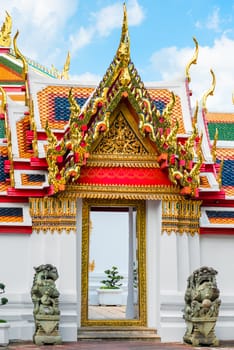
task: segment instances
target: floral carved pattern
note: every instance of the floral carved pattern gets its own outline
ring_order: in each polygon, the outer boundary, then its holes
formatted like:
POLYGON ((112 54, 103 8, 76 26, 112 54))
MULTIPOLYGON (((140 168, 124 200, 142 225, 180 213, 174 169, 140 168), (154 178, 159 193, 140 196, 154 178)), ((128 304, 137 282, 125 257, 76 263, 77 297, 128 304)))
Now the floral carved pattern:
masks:
POLYGON ((147 154, 148 152, 137 138, 135 134, 129 125, 122 113, 119 113, 115 119, 109 131, 101 141, 93 153, 98 154, 142 154, 147 154))

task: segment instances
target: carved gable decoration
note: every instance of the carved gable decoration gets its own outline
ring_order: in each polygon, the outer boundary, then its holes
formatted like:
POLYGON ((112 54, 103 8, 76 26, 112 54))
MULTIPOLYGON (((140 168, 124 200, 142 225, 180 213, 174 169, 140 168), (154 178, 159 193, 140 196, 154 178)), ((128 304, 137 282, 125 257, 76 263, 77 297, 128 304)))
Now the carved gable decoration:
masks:
POLYGON ((101 142, 99 143, 94 152, 94 153, 99 154, 103 153, 108 154, 138 154, 140 155, 148 153, 144 146, 139 141, 127 122, 122 113, 120 112, 117 116, 112 125, 112 126, 106 136, 102 138, 101 142))
POLYGON ((94 144, 90 152, 90 156, 88 160, 88 165, 96 165, 104 164, 108 166, 120 164, 128 166, 132 163, 132 166, 149 166, 149 162, 156 167, 159 167, 155 157, 156 149, 149 141, 140 134, 137 118, 128 108, 125 104, 121 104, 112 115, 109 130, 104 134, 99 136, 99 137, 94 144))

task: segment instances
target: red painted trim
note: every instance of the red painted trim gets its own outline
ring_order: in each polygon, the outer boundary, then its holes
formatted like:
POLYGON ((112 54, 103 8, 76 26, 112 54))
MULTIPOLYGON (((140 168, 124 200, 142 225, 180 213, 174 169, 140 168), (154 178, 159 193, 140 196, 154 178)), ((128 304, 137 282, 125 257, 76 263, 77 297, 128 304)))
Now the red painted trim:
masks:
POLYGON ((205 164, 203 163, 201 167, 200 172, 209 172, 216 173, 217 166, 218 165, 214 163, 210 164, 205 164))
POLYGON ((9 196, 26 197, 42 197, 50 195, 54 194, 52 193, 54 192, 52 187, 51 186, 41 190, 27 189, 22 189, 8 188, 7 192, 9 196))
POLYGON ((203 200, 202 207, 215 207, 219 208, 219 207, 223 208, 227 207, 225 208, 234 208, 234 200, 228 200, 223 199, 219 200, 203 200))
MULTIPOLYGON (((17 85, 13 86, 8 85, 6 86, 7 85, 2 85, 2 86, 6 92, 22 92, 22 85, 18 86, 19 85, 15 86, 17 85)), ((21 83, 21 81, 19 81, 19 84, 23 84, 24 83, 23 79, 21 83)))
MULTIPOLYGON (((45 158, 41 159, 32 157, 30 160, 30 162, 20 162, 18 161, 14 162, 14 170, 46 170, 48 167, 47 162, 45 158)), ((9 172, 10 170, 10 160, 5 160, 4 163, 4 170, 5 172, 9 172)))
POLYGON ((207 227, 204 227, 200 228, 200 234, 203 235, 234 235, 234 228, 210 228, 212 227, 206 228, 207 227))
MULTIPOLYGON (((41 141, 43 141, 47 140, 47 136, 45 132, 40 131, 38 132, 37 133, 37 139, 41 141)), ((62 139, 64 136, 64 130, 60 131, 62 132, 53 132, 55 136, 56 136, 58 141, 62 139)))
POLYGON ((0 48, 0 53, 2 53, 6 54, 10 53, 10 48, 4 47, 5 48, 1 47, 0 48))
POLYGON ((216 201, 220 200, 225 199, 225 191, 223 190, 221 190, 217 192, 201 192, 200 190, 198 199, 203 200, 212 200, 216 201))
POLYGON ((1 196, 0 197, 0 203, 7 203, 5 204, 10 203, 28 203, 28 198, 23 197, 21 198, 17 197, 1 196))
POLYGON ((38 170, 43 170, 48 168, 48 165, 46 159, 44 158, 31 157, 30 162, 30 170, 32 166, 34 169, 38 168, 38 170), (45 169, 42 169, 43 168, 45 169))
POLYGON ((3 234, 32 234, 32 226, 1 226, 1 223, 0 226, 0 235, 3 234))
POLYGON ((83 184, 95 184, 118 185, 141 186, 152 186, 163 185, 170 186, 171 184, 167 173, 158 168, 133 168, 111 167, 83 167, 79 178, 77 182, 83 184))

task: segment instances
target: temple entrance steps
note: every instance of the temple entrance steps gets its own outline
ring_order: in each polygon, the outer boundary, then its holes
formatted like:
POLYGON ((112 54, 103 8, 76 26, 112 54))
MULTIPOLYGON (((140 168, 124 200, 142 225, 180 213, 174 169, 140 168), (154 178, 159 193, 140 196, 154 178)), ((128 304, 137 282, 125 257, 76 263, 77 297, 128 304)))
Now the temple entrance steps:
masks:
POLYGON ((153 329, 145 327, 136 327, 128 326, 130 327, 122 326, 124 327, 106 326, 94 326, 90 327, 82 327, 78 329, 78 340, 135 340, 147 340, 159 342, 162 341, 157 333, 156 329, 153 329))

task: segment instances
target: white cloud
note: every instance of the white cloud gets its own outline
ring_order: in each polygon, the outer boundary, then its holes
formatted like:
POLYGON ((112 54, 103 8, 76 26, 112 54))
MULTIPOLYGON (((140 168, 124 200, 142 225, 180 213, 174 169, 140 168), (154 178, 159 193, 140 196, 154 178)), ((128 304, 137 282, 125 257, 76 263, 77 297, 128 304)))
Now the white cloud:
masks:
POLYGON ((72 52, 76 52, 77 51, 81 48, 89 44, 92 40, 94 34, 94 30, 92 27, 88 28, 80 27, 80 28, 77 33, 78 34, 72 35, 70 35, 69 42, 70 40, 71 50, 72 52))
MULTIPOLYGON (((112 31, 116 28, 120 28, 122 24, 123 12, 123 8, 122 3, 117 2, 110 5, 102 8, 99 12, 91 12, 91 25, 85 28, 83 27, 78 30, 76 34, 70 36, 69 40, 71 45, 71 51, 74 53, 78 51, 78 50, 91 42, 94 37, 98 36, 102 37, 109 36, 112 31)), ((134 26, 138 25, 142 22, 144 18, 144 14, 143 9, 139 4, 137 0, 130 0, 127 4, 128 20, 129 26, 134 26)))
POLYGON ((74 80, 81 84, 96 85, 100 82, 101 78, 99 75, 96 75, 92 73, 88 72, 87 72, 80 75, 72 75, 70 76, 70 80, 74 80))
POLYGON ((231 14, 227 15, 221 16, 219 7, 214 7, 211 13, 209 13, 205 20, 200 20, 200 19, 195 22, 195 27, 199 29, 207 29, 216 33, 221 32, 225 33, 234 31, 233 30, 232 25, 232 18, 231 14))
POLYGON ((98 33, 101 36, 108 36, 111 32, 114 29, 120 27, 122 21, 121 19, 123 15, 123 9, 120 3, 115 3, 111 5, 103 8, 98 12, 94 13, 92 13, 92 17, 94 21, 93 28, 94 26, 94 31, 98 33))
POLYGON ((219 8, 214 8, 213 12, 212 14, 208 16, 206 27, 209 29, 216 31, 219 31, 220 29, 220 21, 219 10, 220 12, 219 8))
POLYGON ((129 10, 128 11, 128 21, 129 25, 136 26, 140 24, 141 24, 145 17, 143 9, 139 4, 137 0, 129 0, 128 5, 129 10))
MULTIPOLYGON (((69 34, 70 26, 69 20, 73 17, 79 15, 77 11, 79 0, 42 0, 38 1, 26 0, 1 0, 0 17, 0 27, 5 19, 5 9, 11 15, 13 24, 12 33, 13 37, 18 28, 20 32, 17 41, 18 48, 26 56, 37 61, 41 64, 50 67, 53 63, 58 69, 62 69, 67 51, 70 50, 73 57, 77 51, 91 43, 95 37, 99 37, 108 36, 116 27, 121 27, 123 14, 123 6, 121 0, 116 0, 109 6, 104 7, 98 12, 91 14, 91 18, 87 18, 87 26, 80 26, 76 33, 69 34)), ((127 3, 129 25, 136 25, 140 24, 144 17, 143 8, 139 5, 138 0, 129 0, 127 3)))
POLYGON ((57 64, 61 57, 62 62, 64 60, 63 53, 59 47, 65 41, 64 37, 65 27, 69 19, 77 9, 79 0, 42 0, 38 1, 26 0, 1 0, 1 7, 0 20, 2 24, 5 19, 5 9, 11 15, 13 24, 12 33, 13 37, 18 28, 20 33, 17 42, 20 51, 25 55, 35 60, 39 60, 41 64, 49 66, 53 63, 57 64), (60 54, 60 56, 55 57, 55 53, 60 54), (56 60, 54 61, 50 61, 50 57, 56 60))
MULTIPOLYGON (((66 23, 67 19, 73 14, 76 9, 78 4, 78 0, 42 0, 38 1, 24 0, 1 0, 1 9, 7 10, 13 18, 13 23, 20 25, 20 29, 23 30, 25 24, 30 24, 33 30, 34 27, 39 29, 42 34, 44 33, 48 35, 54 34, 61 28, 63 28, 64 23, 66 23)), ((0 17, 4 17, 3 15, 0 17)))
MULTIPOLYGON (((190 69, 191 79, 190 87, 193 92, 193 103, 196 99, 200 100, 205 92, 211 87, 212 77, 211 79, 210 68, 214 71, 216 78, 216 88, 213 96, 210 96, 207 100, 207 106, 209 110, 224 111, 233 111, 232 98, 232 94, 234 90, 233 80, 234 72, 233 60, 234 54, 234 41, 224 35, 215 41, 212 47, 199 47, 199 53, 197 65, 192 65, 190 69)), ((175 47, 168 48, 165 48, 153 54, 151 58, 151 72, 160 73, 160 79, 165 80, 175 80, 182 77, 185 77, 185 69, 187 64, 193 56, 194 49, 188 48, 179 49, 175 47)))

